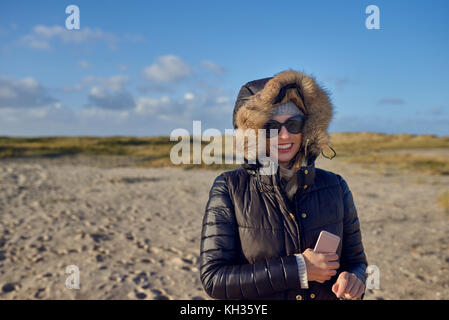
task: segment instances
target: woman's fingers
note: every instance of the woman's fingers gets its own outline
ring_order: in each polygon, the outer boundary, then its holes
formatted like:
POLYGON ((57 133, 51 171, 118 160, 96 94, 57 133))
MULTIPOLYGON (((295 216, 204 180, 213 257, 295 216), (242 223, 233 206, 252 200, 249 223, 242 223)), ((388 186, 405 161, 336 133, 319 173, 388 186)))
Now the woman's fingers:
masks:
POLYGON ((353 292, 354 288, 357 284, 357 280, 353 274, 351 274, 348 276, 349 280, 345 292, 352 296, 353 296, 353 292))
POLYGON ((350 280, 346 291, 352 299, 360 298, 364 290, 364 284, 359 280, 355 274, 351 274, 350 276, 350 280))
POLYGON ((337 261, 339 260, 339 256, 336 254, 324 254, 326 262, 327 261, 337 261))
POLYGON ((337 273, 337 271, 335 270, 328 270, 325 274, 326 278, 327 276, 326 280, 329 280, 331 277, 336 275, 337 273))
POLYGON ((337 294, 339 286, 338 282, 336 282, 332 287, 332 292, 335 294, 337 294))
POLYGON ((325 273, 322 274, 318 277, 319 281, 317 282, 324 283, 324 282, 329 280, 333 277, 332 276, 336 275, 336 271, 334 270, 330 270, 325 273))
POLYGON ((358 280, 357 283, 358 281, 358 287, 354 294, 355 299, 356 298, 360 298, 363 293, 365 289, 365 284, 364 286, 363 282, 358 280))
POLYGON ((342 272, 339 276, 337 280, 332 287, 332 291, 339 299, 343 296, 352 299, 359 299, 365 290, 365 286, 363 282, 357 278, 355 274, 347 272, 342 272))
POLYGON ((349 280, 347 274, 348 273, 341 273, 338 279, 337 278, 338 288, 336 295, 339 299, 346 291, 347 293, 347 288, 349 280))
MULTIPOLYGON (((351 279, 350 283, 350 287, 347 291, 347 292, 351 299, 356 297, 356 293, 358 290, 359 286, 358 281, 355 281, 351 279)), ((349 285, 348 286, 349 288, 349 285)))
POLYGON ((340 266, 339 262, 329 262, 326 264, 328 269, 338 269, 340 266))
POLYGON ((351 292, 352 293, 350 293, 353 298, 358 298, 361 294, 358 293, 361 292, 361 282, 357 280, 356 279, 356 283, 353 288, 351 292))

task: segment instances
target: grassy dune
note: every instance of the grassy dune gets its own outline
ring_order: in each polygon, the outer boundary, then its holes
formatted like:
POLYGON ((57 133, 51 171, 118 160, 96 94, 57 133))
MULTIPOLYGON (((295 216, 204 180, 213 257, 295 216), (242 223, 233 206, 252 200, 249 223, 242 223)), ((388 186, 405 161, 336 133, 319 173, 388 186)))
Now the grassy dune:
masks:
POLYGON ((350 162, 368 164, 387 165, 391 165, 400 169, 409 170, 432 174, 449 174, 449 137, 439 137, 432 135, 419 135, 403 134, 391 135, 376 133, 363 133, 336 133, 331 136, 332 145, 341 159, 350 162), (427 150, 435 151, 432 155, 427 150))
POLYGON ((447 212, 449 212, 449 191, 447 191, 439 195, 437 200, 440 207, 446 211, 447 212))
MULTIPOLYGON (((102 138, 96 137, 53 137, 31 138, 0 137, 0 158, 23 157, 55 157, 77 155, 100 156, 121 156, 133 158, 138 160, 138 166, 164 167, 169 166, 174 166, 170 159, 170 150, 179 142, 170 140, 169 136, 162 136, 158 137, 106 137, 102 138)), ((237 165, 225 165, 215 164, 211 165, 201 164, 194 164, 188 165, 181 164, 180 166, 186 168, 195 168, 199 167, 216 169, 237 167, 237 165)), ((202 147, 209 143, 203 143, 202 147)), ((190 137, 191 146, 193 141, 190 137)))
MULTIPOLYGON (((337 157, 345 161, 369 164, 379 164, 392 165, 404 170, 417 170, 433 174, 449 174, 449 137, 438 137, 431 135, 420 135, 402 134, 394 135, 360 132, 362 133, 337 133, 331 134, 331 146, 337 152, 337 157), (443 150, 442 154, 428 155, 416 151, 431 150, 443 150)), ((0 158, 23 157, 54 157, 76 155, 109 156, 110 155, 131 157, 139 160, 139 166, 150 166, 154 167, 169 166, 174 166, 170 160, 170 149, 179 142, 169 140, 169 137, 160 136, 143 138, 131 137, 58 137, 22 138, 0 137, 0 158)), ((236 168, 237 164, 214 164, 210 165, 203 164, 184 164, 179 166, 186 168, 206 168, 221 169, 236 168)), ((202 149, 210 143, 202 142, 202 149)))
POLYGON ((339 149, 342 153, 351 155, 368 151, 380 151, 406 149, 421 149, 440 148, 449 149, 449 136, 443 137, 439 137, 432 135, 397 134, 393 135, 378 133, 361 132, 359 133, 337 133, 331 134, 331 141, 332 145, 339 149))

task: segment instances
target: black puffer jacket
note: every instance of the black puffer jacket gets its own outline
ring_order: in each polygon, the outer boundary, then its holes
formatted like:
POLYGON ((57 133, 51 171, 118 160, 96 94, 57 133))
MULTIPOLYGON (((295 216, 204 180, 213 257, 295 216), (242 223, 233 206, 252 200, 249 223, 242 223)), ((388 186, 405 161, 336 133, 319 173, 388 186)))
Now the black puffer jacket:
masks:
POLYGON ((270 176, 261 174, 259 162, 249 165, 247 160, 240 168, 220 174, 213 183, 205 211, 202 230, 200 256, 200 277, 206 292, 213 298, 224 299, 337 299, 330 289, 341 271, 348 271, 354 273, 364 282, 367 263, 362 243, 359 222, 351 191, 343 178, 339 175, 315 167, 315 161, 318 155, 315 151, 320 150, 316 144, 311 153, 305 154, 308 163, 298 170, 299 188, 292 202, 287 199, 280 185, 279 170, 270 176), (295 253, 301 253, 308 248, 313 248, 322 229, 337 235, 342 239, 337 252, 340 258, 340 267, 336 276, 321 284, 317 282, 309 282, 309 289, 301 290, 295 253))
POLYGON ((213 298, 222 299, 294 299, 299 295, 304 299, 309 299, 314 293, 314 299, 337 299, 330 289, 341 271, 353 272, 364 282, 367 263, 362 244, 358 218, 352 195, 345 180, 339 175, 312 166, 300 168, 302 174, 308 170, 307 179, 303 180, 310 185, 307 189, 299 188, 294 203, 294 207, 288 207, 288 202, 280 190, 278 174, 274 180, 271 176, 258 175, 256 171, 244 167, 223 173, 216 178, 211 189, 203 222, 201 245, 201 279, 207 293, 213 298), (300 289, 297 265, 294 255, 314 246, 322 229, 342 237, 337 253, 340 257, 340 268, 336 276, 322 284, 315 282, 309 282, 309 290, 300 289))

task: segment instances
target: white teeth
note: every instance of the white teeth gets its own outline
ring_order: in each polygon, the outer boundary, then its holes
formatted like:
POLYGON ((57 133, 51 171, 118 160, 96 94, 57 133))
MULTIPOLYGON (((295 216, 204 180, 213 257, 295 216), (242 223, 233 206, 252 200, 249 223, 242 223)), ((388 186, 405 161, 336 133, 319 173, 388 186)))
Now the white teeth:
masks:
POLYGON ((278 145, 278 149, 287 149, 291 147, 293 145, 291 144, 286 144, 284 145, 278 145))

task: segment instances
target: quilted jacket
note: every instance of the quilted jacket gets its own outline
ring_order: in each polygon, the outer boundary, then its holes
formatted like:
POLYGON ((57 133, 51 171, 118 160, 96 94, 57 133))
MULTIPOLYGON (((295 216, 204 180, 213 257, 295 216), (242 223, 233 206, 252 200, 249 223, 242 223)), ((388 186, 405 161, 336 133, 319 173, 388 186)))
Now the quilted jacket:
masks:
MULTIPOLYGON (((204 289, 214 299, 337 299, 331 288, 342 271, 352 272, 364 283, 367 262, 362 242, 359 221, 351 192, 346 182, 340 175, 315 167, 315 161, 323 147, 327 132, 318 132, 309 127, 309 136, 305 135, 311 142, 311 148, 304 154, 306 161, 297 172, 299 185, 293 200, 288 199, 280 184, 279 170, 272 174, 261 174, 261 163, 250 164, 247 160, 237 169, 224 172, 216 177, 211 187, 202 225, 200 257, 200 276, 204 289), (309 281, 309 289, 301 289, 295 253, 301 253, 308 248, 313 248, 322 229, 337 235, 341 238, 337 253, 340 258, 340 267, 334 277, 323 283, 309 281)), ((313 98, 300 78, 297 84, 302 85, 306 108, 312 121, 325 121, 322 114, 314 119, 314 108, 322 112, 322 106, 313 106, 313 98)), ((244 91, 249 95, 257 94, 267 88, 273 78, 267 78, 248 83, 243 87, 239 95, 244 91)), ((281 82, 283 73, 274 78, 279 84, 272 94, 276 95, 282 86, 291 82, 291 76, 287 82, 281 82)), ((245 104, 238 101, 235 108, 244 108, 245 104)), ((234 126, 238 127, 238 121, 234 112, 234 126)), ((327 129, 327 122, 321 128, 327 129)), ((293 76, 304 75, 297 72, 293 76)))

